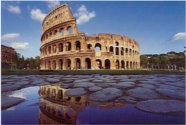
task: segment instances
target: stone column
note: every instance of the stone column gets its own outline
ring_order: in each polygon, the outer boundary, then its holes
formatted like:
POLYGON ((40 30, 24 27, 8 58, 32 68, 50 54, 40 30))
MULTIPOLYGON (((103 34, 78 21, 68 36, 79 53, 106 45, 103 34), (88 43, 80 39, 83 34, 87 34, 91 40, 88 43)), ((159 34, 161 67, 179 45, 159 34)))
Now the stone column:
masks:
POLYGON ((81 59, 81 69, 85 69, 85 58, 83 56, 81 59))
POLYGON ((71 70, 75 69, 76 61, 73 57, 71 60, 71 70))
POLYGON ((56 59, 56 70, 59 70, 59 59, 56 59))
POLYGON ((64 36, 67 36, 68 34, 68 30, 66 26, 64 29, 64 36))

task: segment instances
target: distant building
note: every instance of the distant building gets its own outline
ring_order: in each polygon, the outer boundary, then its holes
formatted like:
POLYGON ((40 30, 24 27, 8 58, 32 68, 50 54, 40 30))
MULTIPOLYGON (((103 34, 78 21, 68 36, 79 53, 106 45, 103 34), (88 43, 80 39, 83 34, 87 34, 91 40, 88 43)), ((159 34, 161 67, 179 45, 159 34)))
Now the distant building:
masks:
POLYGON ((14 68, 14 59, 16 52, 14 49, 14 48, 3 45, 1 45, 1 68, 4 69, 10 69, 14 68))

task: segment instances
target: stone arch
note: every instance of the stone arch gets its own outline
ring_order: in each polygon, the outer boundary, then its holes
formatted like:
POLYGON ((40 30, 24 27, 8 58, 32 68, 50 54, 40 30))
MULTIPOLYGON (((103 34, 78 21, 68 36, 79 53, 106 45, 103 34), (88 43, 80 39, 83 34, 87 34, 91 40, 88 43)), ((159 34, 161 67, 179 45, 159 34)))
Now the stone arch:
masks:
POLYGON ((71 42, 67 42, 66 45, 66 51, 71 51, 71 42))
POLYGON ((120 67, 119 60, 116 60, 116 69, 119 69, 120 67))
POLYGON ((76 50, 81 50, 81 45, 80 41, 76 41, 76 50))
POLYGON ((134 61, 133 64, 133 68, 136 68, 136 65, 134 61))
POLYGON ((110 61, 111 60, 107 59, 105 61, 105 69, 110 69, 111 66, 110 61))
POLYGON ((128 70, 129 66, 129 61, 126 61, 126 67, 128 70))
POLYGON ((132 53, 132 49, 129 49, 129 55, 133 54, 132 53))
POLYGON ((119 47, 116 47, 116 50, 115 55, 119 55, 119 47))
POLYGON ((48 53, 51 54, 51 46, 49 46, 48 49, 48 53))
POLYGON ((60 33, 63 37, 64 35, 64 28, 60 28, 60 33))
POLYGON ((95 50, 97 51, 101 51, 102 47, 100 43, 96 43, 95 46, 95 50))
POLYGON ((48 61, 48 68, 50 71, 51 67, 51 61, 48 61))
POLYGON ((72 60, 68 59, 66 61, 66 67, 67 69, 71 69, 71 61, 72 60))
POLYGON ((112 52, 113 52, 113 46, 110 46, 109 51, 112 52))
POLYGON ((132 61, 130 61, 130 69, 132 69, 133 68, 132 63, 132 61))
POLYGON ((121 47, 121 55, 124 55, 124 49, 125 48, 121 47))
POLYGON ((102 61, 100 59, 96 59, 97 64, 99 69, 102 69, 102 61))
POLYGON ((54 30, 54 35, 56 35, 58 31, 56 30, 54 30))
POLYGON ((68 35, 71 35, 72 33, 72 27, 70 26, 67 27, 68 35))
POLYGON ((56 53, 56 48, 57 50, 55 43, 52 48, 53 49, 53 53, 56 53))
POLYGON ((121 64, 121 68, 124 69, 125 69, 125 63, 122 59, 121 64))
POLYGON ((119 46, 119 42, 117 40, 115 43, 116 46, 119 46))
POLYGON ((91 69, 91 59, 90 58, 86 58, 85 61, 85 65, 86 69, 91 69))
POLYGON ((61 90, 58 90, 57 97, 59 99, 63 99, 63 90, 59 89, 61 90))
POLYGON ((126 48, 125 51, 126 54, 128 54, 128 48, 126 48))
POLYGON ((80 58, 76 58, 75 61, 75 65, 76 63, 75 68, 76 69, 81 69, 81 62, 80 58))
POLYGON ((88 50, 92 49, 92 44, 88 44, 87 47, 87 49, 90 49, 88 50))
POLYGON ((63 52, 63 43, 59 43, 59 49, 58 47, 59 51, 59 52, 63 52))
POLYGON ((52 63, 52 69, 54 69, 55 71, 56 67, 56 60, 53 60, 52 63))
POLYGON ((63 60, 61 59, 59 59, 59 69, 63 69, 63 60))

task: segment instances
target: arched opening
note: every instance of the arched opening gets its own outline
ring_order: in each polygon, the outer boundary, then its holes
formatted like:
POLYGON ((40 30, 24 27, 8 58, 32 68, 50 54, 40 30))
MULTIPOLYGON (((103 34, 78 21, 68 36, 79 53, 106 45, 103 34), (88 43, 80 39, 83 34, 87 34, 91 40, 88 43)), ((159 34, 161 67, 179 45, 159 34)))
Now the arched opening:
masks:
POLYGON ((101 44, 100 43, 96 43, 95 46, 95 51, 101 51, 101 44))
POLYGON ((116 55, 119 55, 119 49, 120 48, 116 47, 116 55))
POLYGON ((53 53, 56 53, 56 45, 53 45, 53 53))
POLYGON ((59 52, 63 52, 63 44, 61 42, 59 45, 59 52))
POLYGON ((75 69, 81 69, 81 60, 78 58, 76 58, 76 65, 75 69))
POLYGON ((107 59, 105 61, 105 69, 110 69, 110 61, 111 60, 107 59))
POLYGON ((63 99, 63 91, 62 90, 58 90, 58 96, 57 94, 58 98, 59 99, 63 99))
POLYGON ((54 32, 54 35, 56 35, 58 31, 56 29, 54 32))
POLYGON ((119 61, 120 60, 116 60, 116 69, 119 69, 120 68, 119 61))
POLYGON ((66 67, 67 69, 71 69, 71 60, 69 59, 67 59, 67 60, 66 64, 67 62, 66 67))
POLYGON ((113 46, 110 46, 109 51, 112 52, 113 52, 113 46))
POLYGON ((117 40, 115 43, 116 46, 119 46, 119 42, 117 40))
POLYGON ((68 33, 68 35, 71 35, 72 33, 72 27, 70 25, 67 29, 68 33))
POLYGON ((60 31, 61 35, 64 36, 64 28, 61 28, 60 31))
POLYGON ((124 48, 122 46, 121 51, 121 55, 124 55, 124 48))
POLYGON ((99 59, 96 60, 98 68, 101 69, 102 69, 102 61, 99 59))
POLYGON ((48 61, 48 68, 50 71, 51 67, 51 61, 48 61))
POLYGON ((86 69, 91 69, 91 59, 89 58, 87 58, 86 57, 85 62, 86 69))
POLYGON ((90 49, 88 50, 92 49, 92 45, 90 44, 89 44, 87 45, 87 49, 90 49))
POLYGON ((48 49, 48 53, 51 54, 51 46, 49 46, 48 49))
POLYGON ((129 50, 129 55, 133 54, 132 53, 132 50, 130 48, 129 50))
POLYGON ((133 68, 136 68, 135 63, 134 61, 133 64, 133 68))
POLYGON ((76 41, 76 50, 81 50, 81 45, 80 41, 76 41))
POLYGON ((126 48, 125 51, 126 54, 128 54, 128 48, 126 48))
POLYGON ((71 51, 71 44, 72 43, 68 42, 66 44, 66 51, 71 51))
POLYGON ((55 71, 56 67, 56 61, 54 59, 52 65, 53 63, 53 67, 52 67, 55 71))
POLYGON ((59 68, 60 70, 63 69, 63 60, 61 58, 59 61, 59 68))
POLYGON ((125 63, 122 59, 121 64, 121 68, 125 69, 125 63))
POLYGON ((127 70, 129 67, 129 63, 130 62, 126 61, 126 66, 127 70))
POLYGON ((132 69, 132 62, 130 62, 130 69, 132 69))

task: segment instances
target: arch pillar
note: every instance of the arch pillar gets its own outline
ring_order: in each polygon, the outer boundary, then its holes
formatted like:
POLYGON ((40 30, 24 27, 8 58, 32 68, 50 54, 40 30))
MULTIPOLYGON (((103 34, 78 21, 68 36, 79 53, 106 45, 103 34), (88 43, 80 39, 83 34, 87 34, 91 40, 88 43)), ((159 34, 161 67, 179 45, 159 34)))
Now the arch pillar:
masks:
POLYGON ((84 58, 80 58, 81 65, 81 69, 85 69, 86 65, 85 62, 85 58, 83 57, 84 58))

